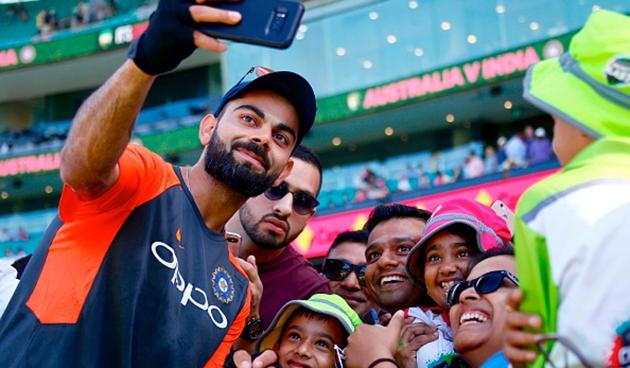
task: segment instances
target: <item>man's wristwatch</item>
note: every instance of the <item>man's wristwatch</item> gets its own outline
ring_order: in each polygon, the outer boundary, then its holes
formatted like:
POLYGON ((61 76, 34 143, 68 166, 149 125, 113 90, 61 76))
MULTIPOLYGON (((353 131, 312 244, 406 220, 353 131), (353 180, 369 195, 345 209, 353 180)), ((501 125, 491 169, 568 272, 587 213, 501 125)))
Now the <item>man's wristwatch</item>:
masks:
POLYGON ((263 330, 262 320, 257 317, 248 317, 246 324, 240 337, 253 341, 258 339, 262 336, 263 330))

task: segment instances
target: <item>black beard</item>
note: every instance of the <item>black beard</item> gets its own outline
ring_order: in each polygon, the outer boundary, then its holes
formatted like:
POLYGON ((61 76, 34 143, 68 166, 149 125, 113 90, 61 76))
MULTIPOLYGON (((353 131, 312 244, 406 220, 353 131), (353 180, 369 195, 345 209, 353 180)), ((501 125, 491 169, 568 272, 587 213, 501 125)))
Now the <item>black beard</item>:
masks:
POLYGON ((249 210, 247 202, 246 204, 242 206, 239 212, 239 219, 243 228, 249 237, 255 244, 261 248, 269 250, 277 250, 286 247, 292 240, 288 239, 290 231, 290 227, 287 231, 284 238, 280 238, 274 235, 263 232, 258 229, 260 225, 267 216, 273 216, 285 222, 286 220, 272 214, 269 214, 258 220, 253 218, 253 216, 249 210))
POLYGON ((216 130, 212 134, 210 143, 207 147, 205 159, 205 170, 209 175, 222 182, 232 189, 246 197, 254 197, 259 195, 272 186, 275 180, 279 177, 280 173, 276 174, 269 173, 269 158, 262 148, 254 143, 250 142, 235 142, 229 151, 226 145, 218 136, 216 130), (265 171, 262 173, 258 173, 253 170, 252 164, 248 162, 242 163, 237 162, 233 154, 233 150, 238 147, 241 147, 251 151, 263 158, 265 171))

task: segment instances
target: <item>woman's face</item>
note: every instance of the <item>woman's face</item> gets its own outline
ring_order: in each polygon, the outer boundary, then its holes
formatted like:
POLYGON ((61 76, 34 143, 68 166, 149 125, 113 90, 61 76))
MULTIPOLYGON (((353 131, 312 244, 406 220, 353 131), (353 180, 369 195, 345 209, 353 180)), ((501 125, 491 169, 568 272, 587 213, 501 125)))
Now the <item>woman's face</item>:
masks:
POLYGON ((456 235, 446 231, 440 231, 427 242, 424 263, 424 280, 428 295, 440 306, 446 309, 448 306, 446 300, 446 295, 449 289, 454 283, 465 279, 465 274, 469 264, 471 255, 475 250, 475 245, 465 240, 462 236, 456 235))

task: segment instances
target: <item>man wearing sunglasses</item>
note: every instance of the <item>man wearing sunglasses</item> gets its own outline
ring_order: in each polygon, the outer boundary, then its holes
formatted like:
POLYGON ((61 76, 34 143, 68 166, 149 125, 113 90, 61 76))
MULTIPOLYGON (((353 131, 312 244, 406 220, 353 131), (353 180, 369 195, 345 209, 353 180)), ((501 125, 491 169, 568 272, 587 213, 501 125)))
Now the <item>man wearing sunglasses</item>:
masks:
MULTIPOLYGON (((314 293, 330 293, 326 279, 321 276, 304 257, 290 245, 302 231, 311 217, 315 214, 318 203, 316 199, 321 186, 321 163, 315 153, 303 146, 298 146, 292 154, 293 168, 290 174, 280 183, 254 198, 250 198, 226 224, 226 230, 242 235, 239 257, 245 259, 251 255, 255 257, 259 275, 263 285, 263 291, 259 307, 255 300, 250 319, 250 325, 262 324, 265 329, 271 322, 276 313, 286 302, 297 299, 307 299, 314 293), (256 315, 256 308, 261 311, 256 315)), ((250 335, 247 327, 243 337, 255 340, 259 330, 258 325, 250 335)))
POLYGON ((471 262, 470 272, 466 280, 458 282, 451 287, 447 295, 447 301, 450 307, 449 314, 455 349, 470 367, 477 368, 482 366, 493 367, 507 367, 509 363, 502 352, 505 341, 508 298, 511 291, 517 289, 519 284, 516 275, 516 268, 513 249, 508 248, 490 250, 475 257, 471 262))
POLYGON ((329 280, 329 284, 331 291, 345 299, 364 321, 370 317, 370 321, 374 320, 375 316, 369 316, 373 306, 372 302, 367 296, 363 288, 365 285, 365 273, 366 269, 365 258, 365 250, 367 245, 368 233, 364 230, 348 231, 338 234, 332 243, 322 267, 322 274, 329 280))
POLYGON ((198 22, 238 23, 241 14, 216 9, 199 2, 161 0, 144 33, 131 47, 128 60, 104 84, 85 101, 77 113, 62 152, 60 174, 65 184, 59 206, 59 215, 49 226, 0 322, 0 358, 3 367, 39 366, 44 367, 204 366, 222 368, 225 357, 245 325, 250 299, 247 275, 234 257, 230 257, 224 234, 225 222, 251 197, 259 195, 272 185, 279 185, 291 170, 290 155, 314 123, 316 97, 307 80, 292 72, 249 73, 254 79, 238 83, 224 95, 214 114, 208 114, 201 120, 198 137, 204 148, 198 161, 191 167, 174 167, 146 148, 129 143, 135 120, 157 75, 170 71, 198 47, 220 52, 227 46, 195 30, 198 22))

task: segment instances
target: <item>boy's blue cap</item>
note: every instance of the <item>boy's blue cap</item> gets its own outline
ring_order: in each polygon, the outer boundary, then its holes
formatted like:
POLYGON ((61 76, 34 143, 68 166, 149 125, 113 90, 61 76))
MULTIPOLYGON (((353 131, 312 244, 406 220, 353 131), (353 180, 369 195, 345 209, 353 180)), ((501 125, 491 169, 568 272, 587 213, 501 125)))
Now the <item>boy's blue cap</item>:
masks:
POLYGON ((314 92, 311 86, 307 80, 298 74, 290 71, 271 71, 268 69, 256 66, 255 70, 258 77, 250 81, 242 81, 238 83, 225 93, 215 111, 214 115, 217 116, 229 101, 239 97, 248 92, 259 90, 268 90, 274 92, 288 100, 293 106, 298 116, 299 122, 299 127, 296 147, 302 140, 311 128, 314 122, 316 113, 316 100, 314 92))

